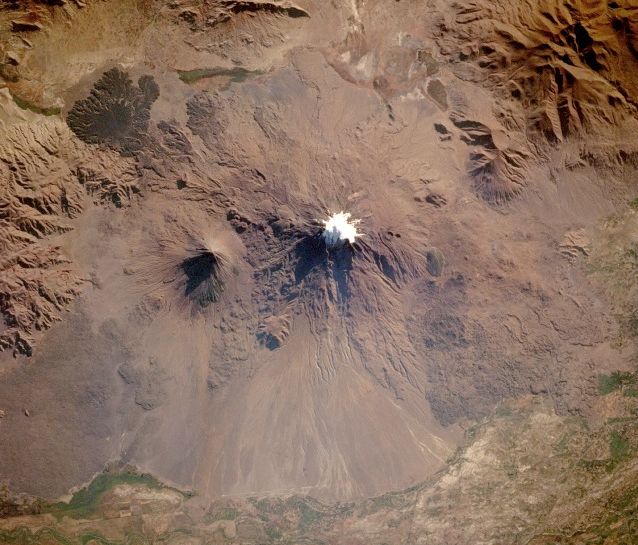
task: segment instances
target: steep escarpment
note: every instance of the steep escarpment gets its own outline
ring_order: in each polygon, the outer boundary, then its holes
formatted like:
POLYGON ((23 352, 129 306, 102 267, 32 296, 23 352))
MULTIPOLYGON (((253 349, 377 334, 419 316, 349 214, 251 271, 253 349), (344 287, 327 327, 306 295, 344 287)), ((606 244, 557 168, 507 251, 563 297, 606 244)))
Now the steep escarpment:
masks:
POLYGON ((501 202, 519 194, 529 178, 529 168, 537 160, 547 156, 547 146, 570 139, 584 139, 582 158, 591 163, 633 162, 633 143, 620 143, 632 150, 617 158, 615 127, 624 125, 635 126, 636 66, 638 62, 635 43, 636 8, 627 3, 589 2, 475 2, 455 2, 450 9, 440 6, 435 25, 434 36, 455 77, 489 90, 492 96, 490 108, 497 122, 487 129, 482 121, 466 111, 463 103, 452 106, 451 120, 469 136, 467 142, 470 147, 469 172, 478 191, 490 202, 501 202), (492 139, 494 127, 507 131, 509 138, 492 139), (514 147, 507 143, 513 138, 517 143, 514 147))
POLYGON ((2 332, 0 344, 19 353, 31 355, 35 338, 59 319, 62 312, 79 292, 88 279, 71 261, 65 253, 59 236, 73 230, 77 218, 93 203, 105 203, 120 206, 127 203, 136 188, 133 166, 110 154, 93 154, 90 150, 76 141, 66 126, 58 119, 29 124, 19 124, 3 128, 0 149, 3 176, 0 227, 2 234, 2 265, 1 308, 5 325, 2 332))

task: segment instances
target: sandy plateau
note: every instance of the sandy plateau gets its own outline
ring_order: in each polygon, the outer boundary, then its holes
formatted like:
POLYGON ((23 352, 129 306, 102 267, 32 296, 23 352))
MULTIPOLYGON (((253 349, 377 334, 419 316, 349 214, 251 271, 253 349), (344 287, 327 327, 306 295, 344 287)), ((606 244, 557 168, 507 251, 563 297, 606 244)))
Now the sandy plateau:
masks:
POLYGON ((36 1, 5 1, 0 7, 0 478, 0 543, 153 543, 544 544, 556 543, 629 544, 638 541, 638 197, 638 4, 630 0, 312 0, 36 1), (325 221, 342 210, 356 220, 357 236, 327 237, 325 221))

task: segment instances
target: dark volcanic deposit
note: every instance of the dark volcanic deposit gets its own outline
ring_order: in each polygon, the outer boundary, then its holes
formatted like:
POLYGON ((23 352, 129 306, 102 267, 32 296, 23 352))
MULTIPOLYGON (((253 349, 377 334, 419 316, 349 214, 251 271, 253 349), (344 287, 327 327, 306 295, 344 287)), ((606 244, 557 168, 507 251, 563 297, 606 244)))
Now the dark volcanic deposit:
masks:
POLYGON ((629 544, 638 539, 638 370, 636 366, 638 239, 638 4, 595 0, 349 0, 344 2, 261 0, 4 2, 0 12, 0 543, 341 544, 629 544), (334 245, 323 235, 327 219, 341 211, 356 219, 357 238, 334 245))

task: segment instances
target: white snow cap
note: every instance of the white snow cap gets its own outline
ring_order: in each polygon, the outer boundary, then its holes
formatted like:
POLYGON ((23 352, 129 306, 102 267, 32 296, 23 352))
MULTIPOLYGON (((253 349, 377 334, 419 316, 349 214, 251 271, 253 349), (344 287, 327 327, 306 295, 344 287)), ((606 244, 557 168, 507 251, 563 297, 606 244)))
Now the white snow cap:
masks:
POLYGON ((331 215, 327 220, 322 220, 325 227, 322 235, 328 248, 335 248, 340 246, 347 241, 351 244, 355 242, 355 238, 361 234, 357 231, 356 226, 361 220, 350 220, 351 214, 343 211, 331 215))

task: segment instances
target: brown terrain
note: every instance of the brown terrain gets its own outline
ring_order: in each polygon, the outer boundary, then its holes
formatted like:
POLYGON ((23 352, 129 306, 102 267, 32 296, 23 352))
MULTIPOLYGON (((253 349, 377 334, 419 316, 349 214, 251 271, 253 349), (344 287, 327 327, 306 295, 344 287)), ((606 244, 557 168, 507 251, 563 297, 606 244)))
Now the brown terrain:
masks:
POLYGON ((592 0, 175 0, 5 1, 0 4, 0 479, 0 544, 230 543, 473 544, 638 544, 638 189, 638 2, 592 0), (329 250, 322 237, 322 220, 342 209, 361 221, 356 243, 329 250))

